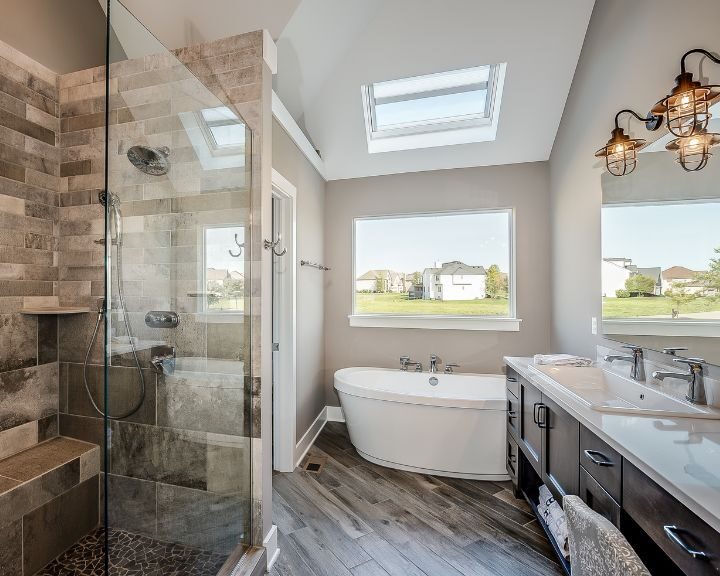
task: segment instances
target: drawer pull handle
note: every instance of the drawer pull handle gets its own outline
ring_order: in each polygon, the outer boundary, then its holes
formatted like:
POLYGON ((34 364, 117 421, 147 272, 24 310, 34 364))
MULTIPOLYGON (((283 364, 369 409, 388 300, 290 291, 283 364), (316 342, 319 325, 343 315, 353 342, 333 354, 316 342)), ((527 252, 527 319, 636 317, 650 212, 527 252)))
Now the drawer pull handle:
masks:
POLYGON ((507 377, 506 379, 508 382, 515 383, 517 382, 517 378, 513 377, 507 377))
POLYGON ((676 544, 689 555, 695 559, 701 558, 706 560, 710 556, 705 552, 692 549, 691 547, 687 545, 678 533, 683 531, 674 525, 665 525, 664 530, 668 538, 676 544))
POLYGON ((539 428, 543 429, 547 428, 547 405, 540 403, 538 409, 537 424, 539 428), (540 417, 542 413, 542 418, 540 417))
POLYGON ((610 467, 614 466, 614 462, 598 451, 592 450, 584 450, 584 453, 588 459, 590 459, 595 465, 603 467, 610 467))
POLYGON ((515 418, 517 415, 517 411, 511 410, 507 412, 509 418, 515 418))

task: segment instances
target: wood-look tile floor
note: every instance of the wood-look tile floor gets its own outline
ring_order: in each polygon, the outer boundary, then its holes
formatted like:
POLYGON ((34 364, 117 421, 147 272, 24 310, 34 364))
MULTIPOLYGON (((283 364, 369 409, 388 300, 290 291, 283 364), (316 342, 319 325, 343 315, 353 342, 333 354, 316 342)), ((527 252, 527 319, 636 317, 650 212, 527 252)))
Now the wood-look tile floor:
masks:
POLYGON ((271 573, 276 576, 539 576, 563 574, 544 535, 525 502, 514 498, 507 483, 470 481, 415 474, 377 466, 362 459, 352 447, 344 424, 328 423, 309 454, 328 458, 320 474, 297 469, 291 474, 275 474, 273 481, 274 522, 278 525, 281 554, 271 573))

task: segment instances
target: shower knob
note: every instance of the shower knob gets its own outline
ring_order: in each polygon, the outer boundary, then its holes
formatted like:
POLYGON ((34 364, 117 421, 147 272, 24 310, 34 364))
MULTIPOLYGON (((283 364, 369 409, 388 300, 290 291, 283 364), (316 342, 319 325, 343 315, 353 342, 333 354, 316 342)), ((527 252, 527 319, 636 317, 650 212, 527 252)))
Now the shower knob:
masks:
POLYGON ((145 317, 145 324, 151 328, 176 328, 179 324, 180 320, 178 314, 173 311, 148 311, 145 317))

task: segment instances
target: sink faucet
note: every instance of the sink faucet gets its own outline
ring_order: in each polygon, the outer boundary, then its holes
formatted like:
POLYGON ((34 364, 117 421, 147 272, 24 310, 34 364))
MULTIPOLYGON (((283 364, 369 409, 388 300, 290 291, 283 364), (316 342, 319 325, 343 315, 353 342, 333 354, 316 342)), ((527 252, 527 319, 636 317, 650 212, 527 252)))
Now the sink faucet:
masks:
POLYGON ((409 356, 400 356, 401 371, 407 371, 409 366, 414 366, 416 372, 422 372, 422 364, 418 362, 412 361, 409 356))
POLYGON ((607 362, 622 361, 632 363, 631 376, 633 380, 640 382, 646 380, 643 351, 642 347, 631 345, 626 345, 621 347, 632 351, 632 356, 626 355, 606 355, 603 359, 607 362))
POLYGON ((443 362, 435 355, 431 355, 430 358, 430 373, 436 373, 438 368, 437 368, 439 363, 440 364, 443 362))
POLYGON ((677 363, 686 364, 689 366, 689 373, 676 373, 672 372, 656 371, 652 374, 653 378, 663 381, 666 378, 670 378, 684 380, 689 383, 686 399, 695 404, 705 405, 707 403, 705 391, 703 369, 704 359, 698 358, 674 358, 673 361, 677 363))

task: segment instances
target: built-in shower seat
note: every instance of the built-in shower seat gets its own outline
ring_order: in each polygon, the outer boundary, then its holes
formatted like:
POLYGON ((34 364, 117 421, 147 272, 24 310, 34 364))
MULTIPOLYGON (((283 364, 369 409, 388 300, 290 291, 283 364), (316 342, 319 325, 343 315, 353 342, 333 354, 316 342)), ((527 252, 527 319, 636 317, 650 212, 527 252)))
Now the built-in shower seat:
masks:
POLYGON ((101 454, 99 446, 64 437, 55 437, 0 461, 0 573, 27 576, 31 576, 95 527, 99 524, 99 481, 101 454))

